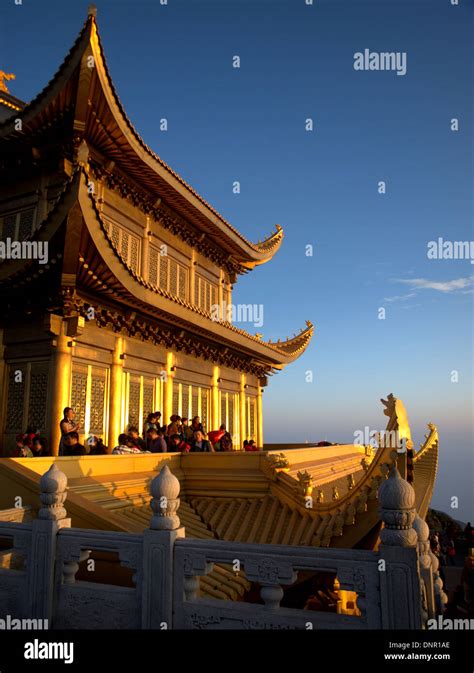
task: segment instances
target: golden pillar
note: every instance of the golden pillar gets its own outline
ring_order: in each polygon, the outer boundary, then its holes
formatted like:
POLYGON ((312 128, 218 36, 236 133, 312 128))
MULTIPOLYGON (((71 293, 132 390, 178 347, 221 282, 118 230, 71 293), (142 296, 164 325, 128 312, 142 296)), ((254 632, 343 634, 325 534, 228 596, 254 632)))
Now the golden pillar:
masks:
MULTIPOLYGON (((63 411, 65 407, 70 406, 72 349, 73 339, 65 334, 66 328, 66 323, 56 316, 51 316, 51 318, 58 318, 55 321, 55 336, 52 342, 52 353, 50 375, 49 379, 51 387, 51 402, 49 422, 50 427, 49 432, 50 444, 52 455, 58 455, 60 439, 61 439, 60 422, 63 417, 63 411)), ((79 430, 84 432, 84 427, 79 430)))
POLYGON ((242 372, 240 383, 239 406, 240 415, 239 416, 240 440, 240 444, 239 449, 242 450, 243 446, 243 441, 247 439, 246 434, 247 434, 246 427, 246 396, 245 391, 246 379, 246 375, 242 372))
POLYGON ((109 448, 110 453, 113 447, 118 443, 118 436, 123 431, 122 424, 122 402, 124 341, 123 337, 120 336, 115 339, 110 379, 110 392, 109 413, 108 436, 107 440, 109 448))
POLYGON ((170 416, 174 413, 173 406, 173 391, 174 369, 174 355, 172 351, 168 351, 166 358, 166 376, 164 382, 164 395, 163 414, 164 418, 162 421, 164 425, 168 425, 170 421, 170 416))
POLYGON ((257 445, 261 450, 263 447, 263 409, 262 398, 263 388, 258 384, 257 393, 257 445))
POLYGON ((212 407, 211 424, 213 430, 217 430, 219 427, 219 382, 220 370, 218 366, 213 366, 212 389, 211 393, 212 397, 212 407))

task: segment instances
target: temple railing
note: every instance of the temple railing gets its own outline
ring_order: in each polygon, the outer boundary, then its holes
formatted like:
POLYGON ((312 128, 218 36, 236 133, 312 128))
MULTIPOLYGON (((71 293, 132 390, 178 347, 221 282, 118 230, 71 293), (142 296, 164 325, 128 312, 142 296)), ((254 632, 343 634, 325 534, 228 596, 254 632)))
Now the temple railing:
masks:
MULTIPOLYGON (((176 541, 174 561, 175 567, 174 598, 175 619, 174 627, 184 629, 316 629, 320 628, 343 629, 380 629, 388 626, 383 595, 381 591, 381 574, 379 570, 379 555, 369 551, 354 550, 319 549, 279 545, 247 544, 184 539, 176 541), (284 606, 284 588, 296 582, 300 573, 320 573, 335 573, 341 589, 357 593, 357 606, 361 616, 344 615, 328 612, 289 608, 284 606), (260 603, 256 602, 251 603, 205 599, 199 597, 199 578, 212 570, 214 563, 227 564, 245 574, 246 579, 258 586, 260 603)), ((416 555, 403 550, 398 559, 406 568, 416 572, 416 555)), ((395 563, 386 569, 389 574, 394 572, 395 563)))
POLYGON ((42 507, 32 523, 0 522, 0 540, 7 540, 12 554, 10 565, 0 569, 0 615, 47 620, 53 628, 183 629, 417 629, 441 609, 445 598, 435 560, 430 553, 426 524, 415 518, 414 489, 399 475, 395 462, 380 489, 381 518, 385 524, 377 552, 354 549, 321 549, 313 547, 238 543, 221 540, 186 539, 178 517, 180 484, 166 464, 151 483, 151 527, 139 533, 71 528, 64 505, 67 492, 67 479, 54 463, 40 481, 42 507), (212 571, 214 564, 244 575, 250 587, 242 600, 218 600, 202 597, 199 579, 212 571), (352 614, 338 614, 338 610, 311 609, 311 583, 322 579, 328 586, 355 596, 352 614))

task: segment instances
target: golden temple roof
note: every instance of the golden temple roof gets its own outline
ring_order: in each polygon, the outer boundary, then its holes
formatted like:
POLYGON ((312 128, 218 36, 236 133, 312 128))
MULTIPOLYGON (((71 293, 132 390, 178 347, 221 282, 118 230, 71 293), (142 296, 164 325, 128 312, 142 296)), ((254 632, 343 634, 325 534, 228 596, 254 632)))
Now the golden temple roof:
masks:
POLYGON ((160 198, 189 220, 196 227, 229 254, 243 272, 269 260, 280 247, 283 237, 283 229, 276 224, 276 230, 261 242, 252 243, 227 221, 201 196, 189 185, 144 142, 127 116, 112 81, 94 15, 90 13, 81 32, 55 75, 41 92, 20 111, 0 124, 0 143, 11 143, 33 137, 41 129, 73 115, 74 138, 76 143, 83 139, 101 156, 111 160, 155 199, 160 198), (22 129, 18 130, 14 123, 18 119, 22 119, 22 129), (92 58, 94 66, 89 68, 86 60, 92 58))

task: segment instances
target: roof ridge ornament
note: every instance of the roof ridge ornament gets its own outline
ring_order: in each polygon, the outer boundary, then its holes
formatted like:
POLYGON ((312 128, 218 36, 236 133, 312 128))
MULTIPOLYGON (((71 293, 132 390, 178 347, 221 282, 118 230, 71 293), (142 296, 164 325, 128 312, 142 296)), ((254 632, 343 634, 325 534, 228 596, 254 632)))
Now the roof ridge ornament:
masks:
POLYGON ((96 5, 92 4, 91 3, 88 7, 88 18, 91 17, 96 18, 97 16, 97 9, 96 5))
POLYGON ((0 71, 0 92, 9 93, 9 90, 4 81, 8 81, 16 79, 16 75, 12 73, 6 73, 5 71, 1 70, 0 71))

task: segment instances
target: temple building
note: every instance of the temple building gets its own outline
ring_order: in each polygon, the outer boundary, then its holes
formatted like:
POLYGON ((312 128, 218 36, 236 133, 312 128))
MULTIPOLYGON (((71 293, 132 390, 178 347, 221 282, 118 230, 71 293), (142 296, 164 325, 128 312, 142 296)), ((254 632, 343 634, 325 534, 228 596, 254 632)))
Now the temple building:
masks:
MULTIPOLYGON (((137 551, 138 534, 150 540, 150 486, 156 513, 164 484, 170 517, 156 528, 175 535, 175 567, 187 581, 172 596, 188 595, 194 628, 216 627, 216 611, 227 611, 226 626, 242 608, 245 628, 272 628, 273 618, 265 613, 259 623, 252 615, 260 609, 257 583, 274 616, 280 606, 328 613, 324 628, 343 623, 347 628, 378 627, 370 615, 381 611, 399 617, 399 606, 379 605, 387 591, 386 575, 375 562, 383 530, 394 545, 412 547, 416 591, 407 595, 407 566, 392 555, 398 584, 388 587, 402 605, 420 605, 417 535, 410 527, 413 519, 422 533, 438 470, 438 430, 432 423, 416 452, 404 403, 391 394, 381 400, 387 428, 379 433, 377 444, 263 445, 262 394, 269 376, 301 356, 314 334, 312 323, 291 339, 271 343, 236 326, 224 308, 232 305, 232 290, 239 276, 272 259, 284 239, 281 227, 261 243, 251 244, 145 145, 125 115, 106 66, 93 10, 56 76, 28 106, 4 90, 11 76, 0 72, 0 250, 5 258, 0 264, 0 387, 0 442, 5 458, 0 461, 0 522, 20 522, 19 517, 66 518, 66 512, 40 511, 49 500, 37 495, 60 484, 51 508, 61 511, 67 485, 67 520, 77 531, 58 530, 58 543, 48 545, 52 563, 66 579, 56 585, 65 602, 59 624, 77 627, 78 603, 106 628, 135 628, 133 577, 140 597, 143 567, 161 567, 157 547, 144 559, 137 551), (113 448, 119 434, 131 423, 142 430, 145 413, 160 409, 166 422, 172 414, 199 416, 209 431, 225 423, 239 449, 244 439, 254 438, 260 451, 65 456, 25 458, 8 457, 17 435, 29 426, 46 434, 55 453, 59 444, 59 423, 64 407, 73 406, 81 425, 81 439, 95 433, 113 448), (237 546, 246 556, 241 570, 233 568, 237 546), (98 573, 87 573, 86 559, 93 559, 98 573), (204 617, 197 598, 207 600, 204 617), (318 548, 336 548, 331 554, 320 554, 318 548)), ((442 582, 435 574, 426 580, 426 614, 430 616, 435 594, 442 600, 442 582)), ((17 545, 27 538, 13 535, 12 549, 3 549, 3 566, 15 570, 17 545)), ((419 540, 426 562, 428 537, 419 540)), ((16 583, 10 595, 22 595, 16 583)), ((306 615, 297 628, 306 628, 306 615)))
POLYGON ((294 338, 271 343, 234 325, 225 308, 232 305, 232 290, 239 276, 272 259, 283 241, 281 226, 260 244, 251 243, 209 205, 144 143, 125 114, 108 72, 93 10, 56 75, 33 101, 26 105, 8 93, 3 76, 0 97, 0 238, 4 259, 0 261, 0 390, 0 445, 7 456, 17 434, 30 426, 46 435, 53 452, 58 452, 59 424, 64 407, 72 406, 81 425, 81 440, 94 433, 112 448, 127 425, 136 425, 141 432, 145 414, 160 409, 166 422, 173 413, 188 417, 198 415, 208 431, 225 423, 233 438, 234 446, 240 448, 244 439, 253 439, 263 447, 262 393, 269 376, 302 355, 314 333, 311 322, 294 338))

